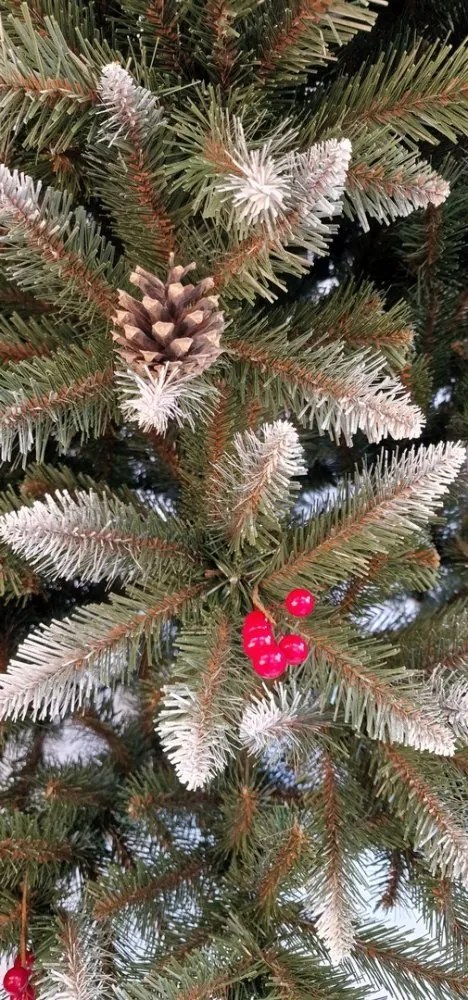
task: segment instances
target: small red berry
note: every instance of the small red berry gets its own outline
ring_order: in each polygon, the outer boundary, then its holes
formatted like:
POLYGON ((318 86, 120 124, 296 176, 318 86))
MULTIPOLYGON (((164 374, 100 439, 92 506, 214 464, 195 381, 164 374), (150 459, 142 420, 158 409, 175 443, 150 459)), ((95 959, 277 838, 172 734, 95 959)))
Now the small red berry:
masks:
POLYGON ((3 985, 6 991, 11 994, 22 994, 28 985, 29 979, 29 973, 27 969, 22 966, 15 966, 9 969, 6 973, 3 980, 3 985))
POLYGON ((30 983, 26 988, 25 992, 19 995, 19 1000, 36 1000, 36 993, 34 988, 30 983))
POLYGON ((314 609, 315 603, 315 597, 310 591, 304 588, 295 588, 289 592, 284 602, 286 608, 289 613, 297 617, 305 617, 311 614, 314 609))
POLYGON ((285 671, 287 667, 287 661, 283 652, 276 645, 273 648, 256 656, 252 662, 253 670, 262 677, 272 679, 281 676, 285 671))
POLYGON ((250 631, 254 629, 258 629, 271 630, 271 624, 265 614, 257 610, 255 610, 248 613, 245 617, 242 628, 242 634, 245 635, 250 631))
POLYGON ((275 640, 272 631, 259 631, 261 630, 248 633, 243 637, 243 647, 246 654, 251 658, 252 658, 272 647, 275 645, 275 640))
POLYGON ((278 645, 280 649, 284 654, 289 665, 297 665, 301 663, 307 658, 309 651, 309 645, 299 634, 288 634, 280 639, 278 645))

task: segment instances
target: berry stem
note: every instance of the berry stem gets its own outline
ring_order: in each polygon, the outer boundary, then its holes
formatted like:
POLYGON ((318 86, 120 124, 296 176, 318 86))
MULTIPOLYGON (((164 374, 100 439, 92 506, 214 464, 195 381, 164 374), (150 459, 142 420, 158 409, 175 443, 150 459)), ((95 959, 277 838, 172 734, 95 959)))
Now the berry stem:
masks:
POLYGON ((258 585, 255 585, 252 592, 252 602, 255 607, 262 612, 271 623, 274 627, 276 625, 276 621, 272 615, 265 606, 261 600, 259 594, 258 585))
POLYGON ((27 875, 25 874, 22 886, 22 896, 21 919, 20 953, 22 965, 25 966, 26 962, 27 949, 26 945, 27 935, 27 905, 28 901, 27 896, 27 875))

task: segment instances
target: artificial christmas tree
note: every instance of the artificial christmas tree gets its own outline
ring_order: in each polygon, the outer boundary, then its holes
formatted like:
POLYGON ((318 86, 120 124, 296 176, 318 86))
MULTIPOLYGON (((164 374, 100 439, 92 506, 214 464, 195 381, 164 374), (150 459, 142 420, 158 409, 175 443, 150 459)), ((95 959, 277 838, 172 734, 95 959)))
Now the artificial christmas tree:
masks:
POLYGON ((454 388, 464 350, 463 139, 468 122, 468 53, 463 41, 463 3, 438 34, 439 2, 407 6, 417 37, 402 37, 394 23, 402 4, 344 0, 196 2, 79 2, 1 0, 0 301, 1 579, 4 615, 0 696, 2 759, 0 937, 4 953, 34 948, 37 972, 17 987, 44 1000, 297 998, 432 997, 446 1000, 466 994, 468 922, 466 587, 463 558, 466 553, 463 392, 454 388), (429 932, 421 941, 384 919, 401 901, 424 915, 429 932), (441 420, 440 392, 451 412, 441 420))

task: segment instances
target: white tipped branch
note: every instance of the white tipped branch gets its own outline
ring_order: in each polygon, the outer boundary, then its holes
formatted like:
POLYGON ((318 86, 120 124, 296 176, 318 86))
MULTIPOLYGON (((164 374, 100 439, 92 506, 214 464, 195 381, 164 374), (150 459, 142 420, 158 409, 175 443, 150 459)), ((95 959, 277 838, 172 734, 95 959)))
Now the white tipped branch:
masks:
POLYGON ((288 588, 302 584, 308 586, 331 586, 353 575, 365 576, 373 555, 392 552, 404 538, 423 528, 439 506, 451 483, 455 480, 465 461, 465 449, 463 445, 449 442, 433 446, 413 448, 391 458, 383 456, 374 469, 356 473, 345 502, 339 496, 340 514, 339 518, 332 508, 319 519, 314 520, 305 532, 299 531, 284 560, 263 578, 262 586, 275 599, 282 599, 288 588))
POLYGON ((320 775, 320 784, 317 790, 315 813, 312 821, 315 825, 317 841, 317 868, 307 888, 307 908, 317 913, 316 930, 329 951, 332 964, 338 964, 350 956, 354 942, 353 916, 359 894, 360 874, 355 861, 357 854, 354 838, 354 822, 358 814, 359 791, 354 798, 352 787, 344 787, 343 776, 339 772, 328 751, 323 751, 317 770, 320 775))
POLYGON ((298 690, 293 686, 289 687, 279 682, 271 691, 264 687, 264 696, 254 697, 244 710, 239 730, 240 743, 252 754, 266 753, 274 757, 289 751, 300 749, 305 740, 323 730, 325 720, 311 694, 298 690))
POLYGON ((41 182, 35 183, 31 177, 16 170, 11 170, 4 164, 0 164, 0 213, 15 216, 19 214, 31 221, 35 220, 39 215, 39 197, 41 189, 41 182))
POLYGON ((377 442, 390 434, 395 440, 420 436, 425 420, 419 407, 413 404, 409 395, 398 380, 381 374, 387 363, 379 356, 372 357, 369 352, 356 352, 351 370, 342 378, 336 373, 336 396, 332 384, 321 389, 319 376, 317 390, 311 393, 300 414, 300 419, 309 423, 316 422, 321 432, 328 432, 338 441, 342 434, 350 447, 354 435, 361 429, 370 441, 377 442))
POLYGON ((164 749, 175 770, 180 781, 190 790, 204 787, 225 767, 230 750, 227 738, 227 728, 224 723, 212 715, 211 711, 206 709, 198 692, 184 684, 174 684, 163 687, 164 695, 157 729, 164 749))
POLYGON ((270 424, 264 424, 258 434, 252 431, 235 435, 233 443, 233 452, 217 465, 215 470, 217 489, 212 498, 214 519, 225 526, 229 538, 234 541, 248 540, 254 544, 257 537, 259 518, 270 524, 277 524, 280 518, 288 511, 293 491, 299 485, 293 481, 306 473, 304 458, 296 429, 289 421, 279 420, 270 424))
POLYGON ((172 420, 179 426, 186 423, 193 428, 196 420, 204 417, 209 411, 209 407, 216 395, 216 391, 213 387, 190 376, 182 376, 171 365, 163 365, 158 373, 149 373, 146 378, 130 370, 117 373, 117 385, 120 395, 120 407, 126 419, 136 422, 143 431, 155 430, 159 433, 164 434, 172 420))
MULTIPOLYGON (((422 758, 413 752, 388 745, 382 746, 382 765, 377 775, 379 795, 385 794, 396 807, 397 813, 405 822, 417 848, 425 857, 432 873, 439 873, 443 878, 460 879, 468 888, 468 837, 459 799, 440 795, 434 782, 432 767, 437 768, 437 762, 422 758)), ((440 778, 440 772, 435 774, 440 778)))
POLYGON ((281 341, 276 330, 263 340, 249 341, 248 335, 241 341, 227 340, 226 347, 230 354, 244 362, 256 374, 262 398, 271 399, 275 390, 282 395, 285 409, 291 407, 303 424, 309 426, 316 425, 321 433, 327 433, 338 442, 343 436, 349 446, 357 431, 362 431, 370 441, 377 442, 389 435, 395 439, 419 437, 424 423, 424 417, 419 407, 414 404, 400 381, 385 374, 387 363, 382 355, 370 350, 359 350, 350 355, 344 352, 342 343, 310 348, 310 333, 301 342, 295 341, 294 349, 283 339, 284 331, 280 329, 281 341), (266 370, 269 376, 267 381, 264 376, 266 370))
POLYGON ((102 967, 104 956, 100 949, 96 935, 88 917, 78 922, 69 917, 62 925, 59 937, 59 945, 48 961, 46 976, 40 986, 40 1000, 98 1000, 110 1000, 112 993, 111 984, 102 967))
MULTIPOLYGON (((70 194, 48 186, 42 192, 42 184, 23 174, 2 165, 0 169, 0 225, 2 229, 2 259, 9 275, 19 286, 71 312, 78 306, 81 319, 87 314, 93 316, 97 313, 108 319, 115 313, 116 295, 113 285, 115 253, 112 245, 105 240, 98 225, 82 206, 73 207, 73 200, 70 194)), ((33 363, 37 358, 31 360, 31 374, 38 368, 33 363)), ((81 349, 72 345, 71 352, 76 355, 81 349)), ((92 366, 92 352, 88 351, 88 363, 92 366)), ((107 352, 101 344, 100 355, 107 352)))
POLYGON ((445 724, 443 716, 434 706, 422 707, 419 711, 416 704, 413 711, 408 703, 406 715, 397 707, 389 717, 387 729, 389 739, 393 743, 405 744, 420 751, 427 751, 442 756, 453 756, 455 749, 455 740, 449 726, 445 724))
POLYGON ((63 717, 70 711, 81 707, 101 685, 111 686, 125 678, 138 666, 141 637, 153 634, 173 615, 183 616, 205 589, 201 584, 188 583, 176 591, 168 588, 162 580, 157 591, 141 590, 130 592, 128 596, 112 595, 109 602, 81 608, 68 618, 34 629, 19 647, 16 655, 10 662, 6 673, 2 673, 0 684, 0 718, 24 718, 30 709, 32 718, 63 717))
POLYGON ((369 230, 368 218, 375 218, 381 222, 388 223, 399 217, 405 217, 420 208, 426 208, 430 205, 438 207, 446 200, 450 193, 450 184, 430 167, 428 163, 395 142, 394 138, 375 149, 375 143, 369 150, 367 133, 361 141, 362 145, 362 156, 358 150, 356 161, 352 163, 348 173, 346 188, 349 203, 365 231, 369 230))
POLYGON ((110 63, 103 67, 98 89, 99 96, 102 103, 101 116, 100 140, 111 142, 120 137, 126 138, 144 135, 144 130, 153 125, 162 122, 162 112, 158 105, 157 97, 144 87, 137 86, 128 71, 118 63, 110 63))
POLYGON ((37 461, 43 461, 46 444, 51 436, 56 439, 61 452, 67 450, 73 437, 80 433, 83 440, 92 434, 101 435, 115 409, 114 394, 112 390, 113 373, 106 353, 97 350, 92 354, 87 347, 70 346, 67 350, 60 349, 51 357, 38 357, 5 366, 0 373, 0 453, 2 461, 10 461, 17 448, 23 457, 34 448, 37 461))
POLYGON ((307 672, 311 686, 320 692, 320 705, 333 711, 358 732, 365 730, 371 739, 407 744, 419 750, 428 750, 439 755, 452 756, 455 750, 454 734, 446 724, 436 700, 429 697, 426 688, 418 685, 405 667, 392 667, 389 661, 389 648, 378 640, 360 637, 351 629, 317 612, 313 625, 301 624, 299 631, 311 646, 307 672))
POLYGON ((352 150, 351 142, 347 139, 332 139, 313 146, 304 153, 296 153, 292 155, 289 162, 291 182, 291 208, 299 213, 301 219, 306 220, 310 217, 321 218, 332 217, 340 212, 352 150))
POLYGON ((145 518, 132 506, 91 491, 78 490, 72 495, 64 491, 4 515, 0 520, 0 536, 14 551, 28 560, 40 571, 52 578, 80 579, 87 582, 96 582, 120 578, 127 581, 136 577, 141 581, 164 564, 175 558, 191 561, 190 551, 174 541, 169 530, 165 530, 165 522, 161 513, 152 512, 145 518))
POLYGON ((236 119, 234 125, 234 141, 226 153, 233 165, 233 170, 222 178, 216 187, 219 193, 230 198, 234 212, 241 223, 245 222, 249 225, 263 223, 271 234, 275 233, 278 222, 294 229, 298 222, 326 231, 318 220, 332 217, 340 212, 347 172, 351 155, 351 142, 347 139, 332 139, 313 146, 305 152, 282 155, 275 159, 272 153, 274 142, 271 138, 259 148, 249 149, 241 122, 236 119))
POLYGON ((349 901, 344 886, 344 878, 340 872, 336 877, 331 875, 328 880, 321 904, 321 911, 315 925, 318 936, 322 939, 328 950, 332 964, 338 965, 350 956, 354 945, 355 935, 351 918, 349 901))
POLYGON ((230 666, 230 629, 226 619, 222 616, 209 624, 203 631, 189 630, 180 634, 177 641, 180 652, 177 661, 177 674, 180 679, 165 687, 157 728, 163 747, 174 767, 180 781, 190 789, 201 788, 211 781, 225 766, 231 750, 229 739, 229 728, 225 712, 227 695, 226 690, 230 666))

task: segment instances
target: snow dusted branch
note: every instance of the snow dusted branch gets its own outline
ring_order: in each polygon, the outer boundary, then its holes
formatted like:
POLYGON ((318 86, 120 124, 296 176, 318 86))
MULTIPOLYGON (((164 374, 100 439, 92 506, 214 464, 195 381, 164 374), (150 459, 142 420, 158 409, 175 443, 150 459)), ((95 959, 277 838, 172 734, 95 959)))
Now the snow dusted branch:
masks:
POLYGON ((319 834, 320 840, 319 847, 320 867, 309 888, 309 892, 319 913, 316 925, 317 932, 329 950, 332 963, 337 965, 350 956, 354 942, 353 918, 355 901, 350 888, 350 881, 355 871, 349 844, 352 840, 352 818, 349 814, 349 807, 352 803, 345 802, 340 784, 340 775, 326 750, 322 757, 320 772, 322 777, 318 809, 321 820, 319 834), (351 829, 348 833, 349 822, 351 829))
POLYGON ((237 118, 234 123, 234 141, 227 153, 233 164, 233 171, 224 175, 217 186, 218 193, 231 198, 233 210, 240 221, 252 225, 263 223, 272 234, 279 219, 286 221, 297 214, 302 222, 313 216, 311 221, 333 216, 340 212, 352 147, 348 139, 332 139, 313 146, 304 153, 283 154, 276 158, 272 154, 274 146, 273 138, 268 140, 261 147, 249 148, 241 122, 237 118))
POLYGON ((103 957, 94 930, 88 918, 77 921, 70 917, 64 921, 59 934, 59 945, 48 964, 46 978, 40 985, 40 1000, 98 1000, 111 1000, 111 985, 102 969, 103 957))
POLYGON ((216 390, 211 386, 191 376, 181 376, 171 364, 161 366, 157 374, 149 372, 146 378, 130 370, 117 372, 116 379, 121 401, 120 406, 126 419, 136 422, 143 431, 155 430, 159 433, 164 434, 172 420, 179 426, 185 423, 194 428, 196 418, 200 419, 208 413, 210 405, 216 396, 216 390))
POLYGON ((252 754, 266 753, 274 757, 298 748, 303 744, 304 737, 313 735, 323 730, 325 720, 312 696, 297 689, 292 685, 288 686, 278 682, 271 691, 264 687, 264 695, 252 699, 245 709, 240 723, 239 736, 241 744, 252 754))
POLYGON ((216 468, 217 481, 221 486, 212 499, 215 519, 226 527, 229 536, 233 541, 247 539, 254 542, 257 536, 259 515, 274 524, 289 508, 292 492, 299 485, 293 481, 305 473, 303 452, 296 429, 289 421, 279 420, 269 424, 264 424, 258 434, 250 430, 242 434, 236 434, 233 443, 233 453, 224 458, 216 468))
POLYGON ((191 559, 188 550, 175 544, 165 529, 164 515, 155 511, 144 517, 132 505, 102 496, 93 491, 78 490, 72 495, 65 490, 0 517, 0 536, 17 553, 23 556, 42 572, 55 579, 59 577, 95 582, 105 579, 112 581, 117 578, 129 580, 138 576, 140 581, 157 568, 158 557, 165 559, 191 559))
POLYGON ((227 680, 230 664, 231 629, 226 617, 222 615, 207 623, 203 629, 186 629, 178 636, 177 643, 179 651, 175 666, 177 673, 176 679, 165 687, 157 728, 163 747, 174 766, 180 781, 192 790, 206 785, 224 768, 231 750, 228 724, 225 710, 229 701, 227 694, 227 680))
POLYGON ((199 693, 185 684, 165 685, 163 691, 164 695, 157 729, 164 749, 175 769, 180 781, 190 790, 203 787, 211 781, 215 775, 224 769, 230 751, 227 739, 227 728, 213 713, 207 712, 199 693))
POLYGON ((157 97, 144 87, 137 86, 128 71, 118 63, 111 63, 103 67, 98 90, 102 105, 101 114, 102 120, 100 132, 100 140, 113 142, 120 137, 127 138, 136 132, 141 135, 144 129, 162 122, 162 112, 158 105, 157 97))
POLYGON ((299 212, 302 220, 314 215, 317 219, 334 216, 340 212, 352 150, 351 142, 347 139, 332 139, 313 146, 306 152, 292 154, 289 160, 291 187, 291 207, 299 212))

